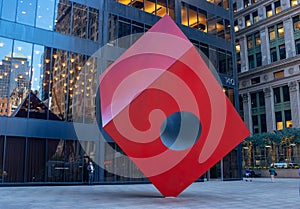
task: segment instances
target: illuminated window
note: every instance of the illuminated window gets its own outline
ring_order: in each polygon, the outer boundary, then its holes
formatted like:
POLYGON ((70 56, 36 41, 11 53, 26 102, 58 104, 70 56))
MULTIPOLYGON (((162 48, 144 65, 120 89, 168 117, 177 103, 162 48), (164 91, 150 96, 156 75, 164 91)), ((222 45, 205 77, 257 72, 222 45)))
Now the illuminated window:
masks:
POLYGON ((293 18, 294 31, 296 31, 300 30, 300 16, 299 15, 294 17, 293 18))
POLYGON ((270 5, 266 6, 266 15, 267 17, 271 17, 273 14, 272 7, 273 6, 270 5))
POLYGON ((261 44, 260 35, 260 33, 258 32, 254 34, 255 40, 255 45, 258 46, 261 44))
POLYGON ((292 8, 293 7, 298 5, 298 0, 292 0, 290 1, 291 3, 292 8))
POLYGON ((248 16, 245 16, 245 24, 246 26, 250 26, 251 24, 251 22, 250 15, 246 15, 248 16))
POLYGON ((238 23, 236 19, 234 22, 234 31, 237 32, 239 30, 238 25, 238 23))
POLYGON ((276 37, 276 36, 275 32, 274 27, 270 27, 269 30, 269 38, 270 40, 274 40, 276 37))
POLYGON ((182 25, 188 26, 189 25, 188 22, 188 9, 186 5, 184 4, 183 4, 181 9, 182 23, 181 21, 182 25))
POLYGON ((240 51, 240 45, 237 41, 235 48, 236 48, 236 53, 239 53, 240 51))
POLYGON ((281 7, 280 0, 274 3, 275 9, 275 14, 277 14, 281 12, 281 7))
POLYGON ((200 9, 198 9, 198 29, 204 32, 207 32, 206 21, 207 16, 205 11, 200 9))
POLYGON ((282 70, 283 71, 274 72, 274 76, 275 80, 277 78, 283 78, 284 76, 284 71, 282 70))
POLYGON ((283 37, 284 35, 284 30, 283 23, 281 23, 277 25, 278 37, 283 37))
POLYGON ((189 5, 188 19, 189 25, 190 27, 195 28, 197 29, 198 27, 197 10, 195 7, 189 5))

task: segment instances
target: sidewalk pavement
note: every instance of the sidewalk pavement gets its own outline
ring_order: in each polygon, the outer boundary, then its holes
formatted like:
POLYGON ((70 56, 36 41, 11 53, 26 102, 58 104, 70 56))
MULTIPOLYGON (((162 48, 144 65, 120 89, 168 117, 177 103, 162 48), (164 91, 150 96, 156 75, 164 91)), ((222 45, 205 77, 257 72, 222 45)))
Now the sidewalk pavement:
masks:
POLYGON ((291 209, 300 209, 299 200, 300 200, 299 191, 299 184, 300 178, 277 178, 273 184, 269 178, 256 178, 251 181, 207 181, 194 183, 176 198, 163 198, 156 188, 151 184, 113 185, 71 186, 38 186, 16 187, 0 187, 0 208, 3 209, 46 209, 67 209, 71 208, 98 209, 116 209, 120 208, 125 209, 172 209, 176 208, 183 209, 244 209, 248 208, 255 209, 261 208, 268 209, 280 209, 284 208, 291 209))

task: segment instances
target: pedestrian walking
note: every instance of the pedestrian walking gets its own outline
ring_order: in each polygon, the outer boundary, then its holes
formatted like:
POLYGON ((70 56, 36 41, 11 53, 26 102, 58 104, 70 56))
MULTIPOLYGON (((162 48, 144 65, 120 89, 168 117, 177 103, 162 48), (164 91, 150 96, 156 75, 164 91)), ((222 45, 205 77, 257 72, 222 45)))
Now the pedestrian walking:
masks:
POLYGON ((273 182, 275 182, 275 178, 276 174, 277 174, 273 165, 272 165, 269 170, 270 175, 272 183, 273 182))
POLYGON ((92 162, 90 161, 87 167, 87 168, 89 175, 89 179, 88 183, 91 184, 92 184, 94 177, 94 173, 95 169, 92 162))

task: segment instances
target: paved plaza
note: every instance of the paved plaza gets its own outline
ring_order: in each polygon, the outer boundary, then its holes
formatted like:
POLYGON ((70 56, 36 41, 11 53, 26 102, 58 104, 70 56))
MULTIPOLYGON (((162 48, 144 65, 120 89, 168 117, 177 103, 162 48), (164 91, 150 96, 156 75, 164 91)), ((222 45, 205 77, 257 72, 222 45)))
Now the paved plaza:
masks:
POLYGON ((276 182, 272 183, 269 178, 255 178, 252 182, 240 181, 209 181, 194 183, 176 198, 163 198, 152 184, 111 185, 73 186, 54 186, 10 187, 0 187, 0 209, 25 209, 29 208, 40 209, 54 209, 81 208, 88 209, 92 208, 103 209, 114 209, 123 208, 130 209, 169 209, 179 208, 182 209, 219 209, 236 209, 234 208, 242 209, 247 208, 256 209, 260 208, 269 209, 280 209, 284 208, 291 209, 300 209, 299 183, 300 179, 277 178, 276 182))

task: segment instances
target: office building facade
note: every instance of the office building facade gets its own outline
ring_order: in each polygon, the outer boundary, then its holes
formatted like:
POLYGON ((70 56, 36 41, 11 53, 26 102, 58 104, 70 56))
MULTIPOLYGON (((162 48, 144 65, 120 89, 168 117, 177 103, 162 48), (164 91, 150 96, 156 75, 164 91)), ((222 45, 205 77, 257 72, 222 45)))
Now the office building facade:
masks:
MULTIPOLYGON (((116 57, 109 57, 103 62, 93 55, 99 49, 105 46, 123 51, 131 45, 137 38, 131 34, 144 33, 163 16, 167 14, 173 19, 195 46, 205 54, 219 74, 224 90, 234 105, 238 105, 236 71, 235 64, 235 52, 233 24, 233 15, 230 1, 224 0, 197 1, 191 0, 121 0, 95 1, 73 0, 0 0, 0 145, 0 184, 64 184, 83 183, 87 181, 86 163, 90 160, 95 162, 96 172, 94 180, 96 183, 134 181, 147 181, 137 167, 128 159, 117 145, 99 132, 99 98, 97 88, 97 81, 100 74, 116 57), (124 36, 129 37, 129 42, 119 41, 124 36), (77 130, 84 130, 82 135, 77 130)), ((241 179, 240 150, 236 148, 218 163, 205 176, 209 178, 228 179, 241 179)))
MULTIPOLYGON (((299 73, 300 67, 299 63, 300 59, 300 18, 299 14, 300 4, 300 0, 245 0, 239 1, 233 1, 233 8, 235 13, 234 24, 236 39, 236 47, 238 68, 239 82, 240 105, 242 116, 245 122, 253 134, 257 134, 267 132, 273 133, 286 128, 300 128, 300 122, 299 73)), ((293 160, 299 161, 299 147, 294 145, 287 152, 292 152, 293 160)), ((266 156, 265 148, 256 154, 266 156)), ((284 157, 276 156, 276 160, 281 161, 286 160, 284 157)), ((288 149, 288 147, 283 147, 282 149, 288 149)))

